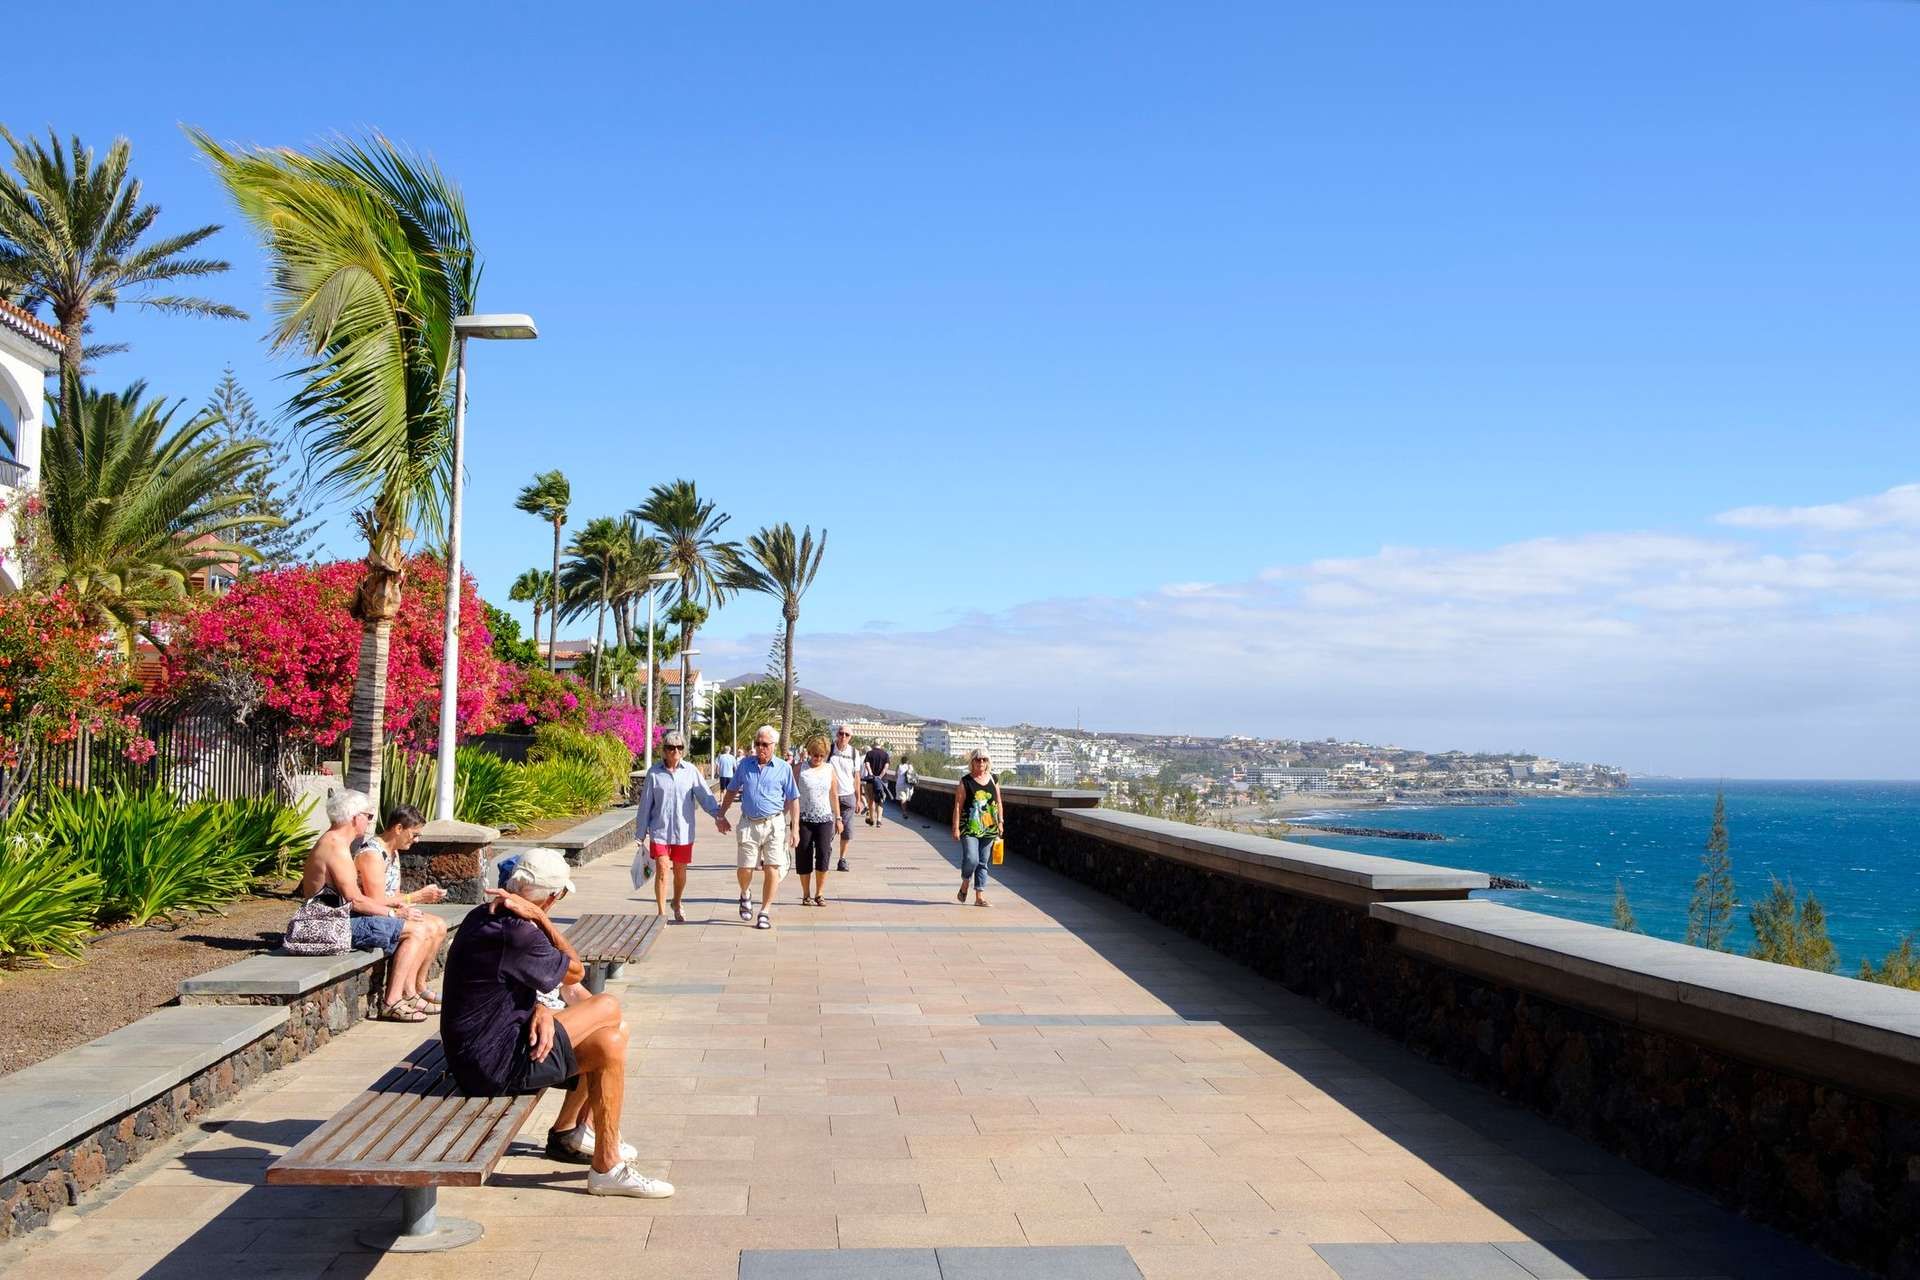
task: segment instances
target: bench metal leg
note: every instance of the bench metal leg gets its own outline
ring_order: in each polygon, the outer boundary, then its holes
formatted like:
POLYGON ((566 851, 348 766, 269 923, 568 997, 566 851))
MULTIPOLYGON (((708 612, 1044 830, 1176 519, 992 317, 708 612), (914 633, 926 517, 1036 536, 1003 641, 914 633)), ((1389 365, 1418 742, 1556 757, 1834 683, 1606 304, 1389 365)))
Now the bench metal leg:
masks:
POLYGON ((358 1237, 361 1243, 375 1250, 404 1253, 445 1251, 478 1241, 485 1232, 481 1224, 470 1220, 451 1217, 441 1218, 437 1213, 437 1187, 402 1187, 398 1228, 390 1226, 362 1231, 358 1237))
POLYGON ((585 966, 584 984, 591 994, 599 994, 604 992, 608 974, 608 965, 601 963, 595 963, 585 966))
POLYGON ((626 966, 623 962, 609 962, 606 968, 606 976, 610 979, 619 979, 623 976, 626 966))

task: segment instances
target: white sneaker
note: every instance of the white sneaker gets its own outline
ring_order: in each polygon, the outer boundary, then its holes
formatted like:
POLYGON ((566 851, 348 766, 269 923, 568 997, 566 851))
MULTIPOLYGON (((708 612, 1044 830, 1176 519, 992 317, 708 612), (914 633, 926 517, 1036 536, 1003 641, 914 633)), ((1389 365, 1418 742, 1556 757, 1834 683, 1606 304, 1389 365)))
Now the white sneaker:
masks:
MULTIPOLYGON (((596 1147, 595 1134, 588 1124, 583 1121, 572 1130, 563 1135, 561 1140, 572 1150, 582 1155, 591 1156, 595 1153, 596 1147)), ((637 1150, 629 1143, 621 1141, 618 1154, 621 1161, 633 1161, 637 1156, 637 1150)))
POLYGON ((626 1196, 641 1198, 669 1198, 675 1193, 671 1183, 638 1174, 630 1164, 622 1163, 605 1173, 594 1170, 588 1172, 587 1187, 589 1194, 626 1196))

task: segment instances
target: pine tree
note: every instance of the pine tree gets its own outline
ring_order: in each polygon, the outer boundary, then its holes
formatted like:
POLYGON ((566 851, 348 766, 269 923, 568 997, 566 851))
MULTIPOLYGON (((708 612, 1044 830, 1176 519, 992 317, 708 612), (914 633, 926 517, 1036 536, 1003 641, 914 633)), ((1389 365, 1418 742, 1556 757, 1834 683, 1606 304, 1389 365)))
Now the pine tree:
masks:
POLYGON ((1909 932, 1883 959, 1881 965, 1876 968, 1870 961, 1863 961, 1858 975, 1860 979, 1913 990, 1920 990, 1920 936, 1909 932))
POLYGON ((1629 901, 1621 879, 1617 878, 1612 910, 1612 927, 1618 930, 1634 933, 1642 933, 1629 901))
POLYGON ((1830 973, 1836 966, 1836 956, 1824 922, 1824 910, 1812 893, 1801 899, 1790 877, 1785 883, 1771 876, 1768 894, 1752 907, 1748 914, 1757 939, 1749 954, 1757 959, 1830 973))
POLYGON ((1723 792, 1717 792, 1712 824, 1702 860, 1702 869, 1696 880, 1688 910, 1687 944, 1718 950, 1727 949, 1736 897, 1732 874, 1723 792))
POLYGON ((311 560, 312 552, 308 545, 320 532, 313 508, 304 502, 301 484, 296 476, 287 439, 274 431, 261 419, 252 400, 229 365, 207 402, 207 410, 222 417, 221 436, 231 442, 254 439, 267 441, 268 448, 259 455, 260 460, 237 479, 231 491, 250 495, 239 511, 244 516, 276 517, 287 522, 281 527, 253 527, 238 538, 261 553, 260 570, 274 569, 311 560))

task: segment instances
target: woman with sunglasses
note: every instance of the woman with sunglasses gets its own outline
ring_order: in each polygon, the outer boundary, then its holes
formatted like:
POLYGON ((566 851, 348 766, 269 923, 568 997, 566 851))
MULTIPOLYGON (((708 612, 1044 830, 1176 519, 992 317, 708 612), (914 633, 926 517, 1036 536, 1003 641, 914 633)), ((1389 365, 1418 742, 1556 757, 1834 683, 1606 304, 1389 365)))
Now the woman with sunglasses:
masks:
POLYGON ((961 885, 956 901, 965 903, 970 881, 974 891, 974 906, 985 907, 989 905, 984 897, 994 840, 1004 837, 1004 809, 998 780, 992 775, 990 758, 984 749, 977 748, 971 753, 969 774, 963 776, 956 790, 952 818, 952 836, 962 844, 961 885))

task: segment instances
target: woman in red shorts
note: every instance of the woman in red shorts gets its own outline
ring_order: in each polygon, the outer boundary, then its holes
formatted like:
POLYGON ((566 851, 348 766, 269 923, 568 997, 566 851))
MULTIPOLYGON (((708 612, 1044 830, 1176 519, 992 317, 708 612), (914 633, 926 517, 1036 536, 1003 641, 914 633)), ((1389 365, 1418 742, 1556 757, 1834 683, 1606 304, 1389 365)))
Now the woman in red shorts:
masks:
POLYGON ((697 767, 685 760, 685 737, 677 731, 669 731, 662 740, 662 757, 647 773, 637 807, 636 842, 639 846, 636 862, 648 856, 654 860, 657 909, 663 917, 668 911, 667 882, 668 861, 672 864, 672 913, 674 923, 685 923, 682 903, 695 835, 694 807, 696 803, 717 820, 718 831, 725 835, 731 828, 720 816, 719 805, 697 767))

